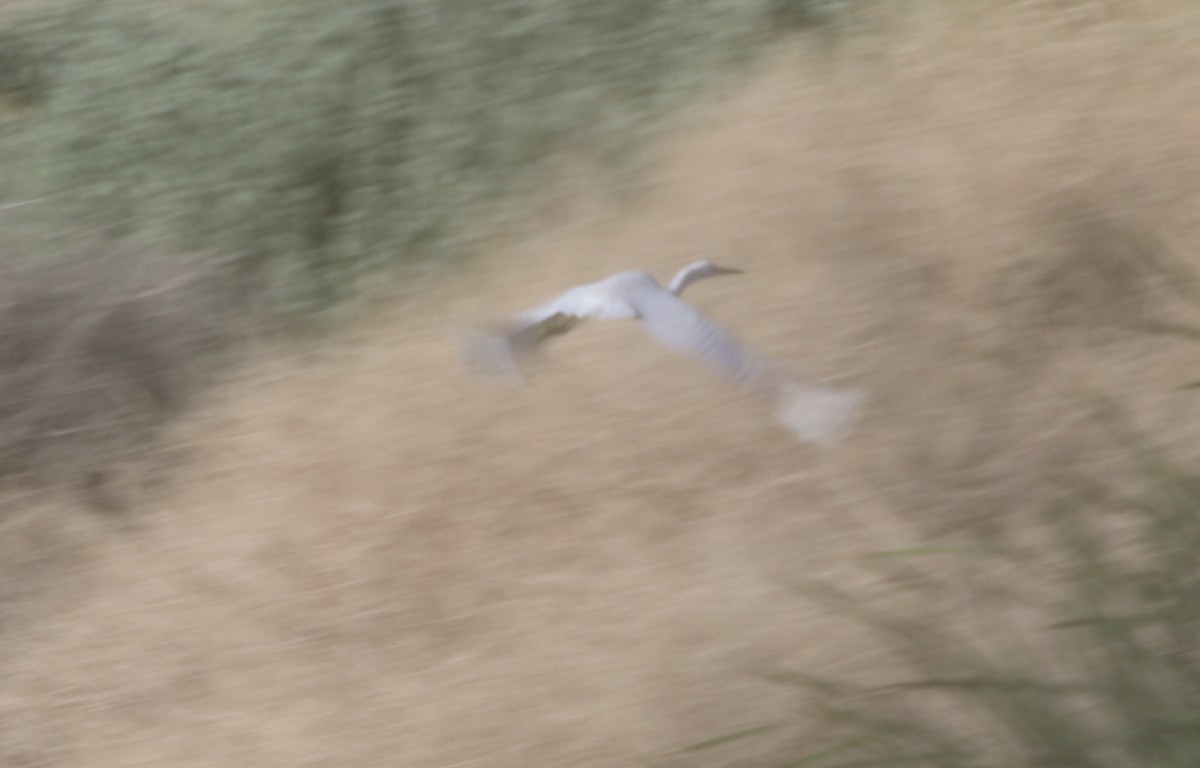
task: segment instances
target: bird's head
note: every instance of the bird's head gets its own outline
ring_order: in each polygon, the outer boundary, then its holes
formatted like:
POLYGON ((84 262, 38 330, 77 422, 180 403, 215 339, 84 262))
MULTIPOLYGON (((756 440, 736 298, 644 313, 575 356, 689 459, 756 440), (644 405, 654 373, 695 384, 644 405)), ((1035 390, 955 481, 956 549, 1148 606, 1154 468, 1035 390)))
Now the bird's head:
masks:
POLYGON ((670 285, 669 290, 676 295, 681 294, 685 287, 697 280, 715 276, 737 274, 743 274, 742 270, 719 266, 708 260, 699 260, 690 264, 676 274, 670 285))
POLYGON ((709 277, 722 275, 743 274, 743 270, 733 268, 723 267, 707 260, 702 260, 695 263, 688 268, 695 269, 698 273, 697 277, 709 277))

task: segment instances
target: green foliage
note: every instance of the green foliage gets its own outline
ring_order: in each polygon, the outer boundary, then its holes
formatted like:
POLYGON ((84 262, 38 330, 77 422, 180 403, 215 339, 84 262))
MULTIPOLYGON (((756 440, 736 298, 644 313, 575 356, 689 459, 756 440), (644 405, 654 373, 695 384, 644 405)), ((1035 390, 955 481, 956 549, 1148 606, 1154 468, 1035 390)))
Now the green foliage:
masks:
POLYGON ((46 75, 41 65, 42 57, 28 46, 18 34, 11 30, 0 32, 0 95, 8 105, 18 107, 30 105, 44 95, 46 87, 46 75))
POLYGON ((834 23, 848 12, 852 0, 775 0, 771 5, 770 10, 773 22, 782 27, 808 28, 825 26, 834 23))
POLYGON ((131 0, 80 0, 17 28, 21 49, 0 58, 0 76, 38 93, 38 108, 0 132, 0 158, 6 162, 8 194, 21 197, 54 196, 73 224, 170 244, 177 253, 205 250, 239 258, 246 291, 268 291, 271 306, 309 310, 353 295, 363 277, 398 263, 449 259, 463 253, 467 237, 498 222, 543 178, 547 161, 562 153, 586 157, 602 168, 629 167, 661 116, 744 61, 776 29, 779 3, 766 0, 665 0, 657 2, 562 0, 480 3, 439 0, 351 0, 336 4, 307 0, 207 0, 165 4, 131 0))

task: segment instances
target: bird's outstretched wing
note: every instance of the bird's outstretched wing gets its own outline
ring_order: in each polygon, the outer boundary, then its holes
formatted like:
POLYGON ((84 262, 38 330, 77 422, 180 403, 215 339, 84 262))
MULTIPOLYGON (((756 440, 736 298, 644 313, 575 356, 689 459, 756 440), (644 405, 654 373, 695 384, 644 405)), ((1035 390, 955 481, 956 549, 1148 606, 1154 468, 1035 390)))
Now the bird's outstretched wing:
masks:
POLYGON ((695 359, 712 370, 747 388, 756 389, 767 383, 768 373, 773 367, 770 360, 743 344, 688 303, 666 292, 647 296, 638 306, 643 328, 653 338, 668 349, 695 359))
POLYGON ((544 323, 553 319, 557 315, 563 315, 581 320, 586 318, 601 319, 626 319, 638 317, 638 312, 627 298, 620 296, 614 291, 609 289, 611 281, 605 280, 600 282, 572 288, 554 299, 518 315, 515 322, 523 328, 544 323))
POLYGON ((755 391, 772 402, 776 419, 801 439, 822 446, 828 446, 839 440, 861 410, 866 397, 861 392, 800 384, 797 378, 784 366, 749 348, 689 304, 669 294, 654 295, 639 305, 643 326, 649 335, 667 348, 693 358, 744 387, 755 391))
POLYGON ((488 330, 476 329, 460 333, 464 357, 472 370, 480 374, 500 376, 515 384, 524 384, 520 365, 547 339, 567 332, 584 319, 626 319, 638 317, 638 312, 626 301, 618 298, 603 290, 603 283, 575 287, 552 300, 520 314, 511 322, 488 330))

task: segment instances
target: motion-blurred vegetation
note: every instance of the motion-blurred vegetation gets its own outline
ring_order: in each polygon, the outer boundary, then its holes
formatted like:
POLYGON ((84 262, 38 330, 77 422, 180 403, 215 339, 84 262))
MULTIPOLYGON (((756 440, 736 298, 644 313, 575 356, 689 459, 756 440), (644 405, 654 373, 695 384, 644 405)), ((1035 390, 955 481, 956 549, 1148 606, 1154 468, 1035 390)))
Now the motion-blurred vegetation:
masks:
POLYGON ((1083 479, 1076 494, 1050 505, 1045 519, 1054 544, 1043 556, 1058 559, 1065 588, 1055 620, 1041 630, 1052 637, 1038 639, 993 615, 984 633, 923 615, 871 615, 869 620, 918 674, 914 680, 868 697, 839 685, 816 686, 826 717, 852 734, 837 755, 812 764, 826 766, 913 764, 959 768, 970 766, 1025 766, 1105 768, 1130 765, 1176 767, 1193 766, 1200 751, 1200 719, 1195 706, 1200 694, 1200 580, 1195 553, 1200 543, 1200 477, 1168 460, 1149 440, 1126 431, 1124 436, 1136 462, 1138 479, 1135 492, 1127 497, 1108 498, 1083 479), (945 695, 948 706, 940 711, 912 704, 917 693, 945 695), (1113 535, 1114 516, 1118 525, 1131 527, 1125 535, 1113 535))
MULTIPOLYGON (((520 220, 521 205, 547 182, 556 157, 586 162, 619 176, 634 169, 674 109, 727 80, 781 32, 835 25, 853 5, 842 0, 665 0, 661 2, 544 0, 490 4, 440 0, 232 1, 65 0, 0 20, 0 207, 0 263, 5 287, 0 293, 0 474, 38 476, 52 484, 80 483, 104 501, 107 466, 146 446, 159 425, 179 412, 216 356, 228 351, 252 308, 275 317, 310 319, 351 303, 366 282, 390 273, 408 277, 471 253, 474 238, 520 220)), ((1195 553, 1200 542, 1200 481, 1139 438, 1121 432, 1137 468, 1137 493, 1115 496, 1080 477, 1073 493, 1059 497, 1045 520, 1056 559, 1065 569, 1062 618, 1036 636, 997 617, 984 645, 932 614, 863 614, 916 673, 916 679, 883 690, 808 679, 821 709, 846 739, 788 765, 890 765, 1191 766, 1200 752, 1200 615, 1195 553), (1114 538, 1101 522, 1138 534, 1114 538)), ((1122 268, 1133 248, 1100 227, 1078 252, 1037 264, 1028 336, 1052 351, 1061 337, 1042 330, 1094 326, 1096 316, 1141 316, 1140 297, 1117 303, 1141 272, 1122 268)), ((713 737, 689 749, 700 754, 777 730, 767 725, 713 737)), ((1195 338, 1192 327, 1159 323, 1143 330, 1195 338)), ((921 553, 986 560, 991 555, 929 549, 921 553)), ((873 219, 855 218, 859 230, 887 228, 873 219)))
MULTIPOLYGON (((887 569, 890 583, 906 585, 911 599, 885 608, 825 584, 814 589, 836 612, 849 612, 880 637, 913 677, 883 686, 855 684, 798 673, 782 673, 779 681, 805 689, 822 729, 805 743, 820 746, 778 766, 825 768, 902 765, 971 768, 1015 766, 1101 768, 1136 765, 1180 768, 1195 765, 1200 749, 1200 575, 1195 554, 1200 544, 1200 475, 1171 461, 1148 437, 1135 431, 1115 403, 1100 401, 1100 415, 1129 456, 1133 479, 1128 493, 1114 494, 1089 477, 1072 477, 1060 497, 1048 502, 1041 520, 1044 535, 1036 546, 991 545, 937 546, 871 553, 887 569), (1003 586, 1009 579, 996 577, 998 571, 1036 573, 1046 578, 1049 597, 1003 586), (944 567, 953 559, 959 566, 949 578, 944 567), (919 565, 936 561, 938 576, 919 565)), ((777 723, 716 738, 690 749, 707 749, 780 729, 777 723)))
POLYGON ((353 0, 333 6, 313 0, 269 0, 252 4, 215 0, 162 5, 134 0, 66 2, 9 25, 0 41, 0 91, 9 107, 0 118, 0 155, 6 168, 3 192, 8 199, 51 197, 74 227, 152 242, 168 253, 223 253, 239 263, 235 284, 273 309, 310 315, 354 295, 364 276, 397 264, 435 263, 464 254, 470 235, 496 227, 523 194, 538 186, 550 160, 563 153, 605 169, 629 169, 664 114, 719 81, 781 30, 827 22, 838 2, 694 0, 652 3, 543 0, 497 4, 409 0, 353 0))
POLYGON ((839 4, 798 0, 627 2, 535 0, 497 4, 412 0, 356 0, 332 5, 314 0, 204 1, 165 4, 136 0, 69 0, 8 11, 0 23, 0 246, 7 347, 0 473, 39 472, 43 463, 94 478, 94 468, 137 445, 179 405, 214 352, 227 349, 233 329, 252 317, 310 329, 359 296, 365 279, 387 276, 397 292, 422 270, 467 254, 471 238, 519 218, 520 203, 542 183, 551 160, 562 155, 620 174, 631 169, 668 112, 719 83, 781 31, 826 23, 839 4))

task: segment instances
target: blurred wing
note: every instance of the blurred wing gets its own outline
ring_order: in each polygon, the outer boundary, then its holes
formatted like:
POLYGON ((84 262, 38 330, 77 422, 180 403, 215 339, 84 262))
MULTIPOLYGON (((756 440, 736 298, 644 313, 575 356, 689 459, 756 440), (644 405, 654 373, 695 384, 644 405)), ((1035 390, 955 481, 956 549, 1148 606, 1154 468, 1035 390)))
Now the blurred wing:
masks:
POLYGON ((770 361, 740 342, 689 304, 670 294, 664 292, 650 297, 639 305, 643 326, 648 334, 664 346, 678 353, 692 357, 716 372, 733 380, 744 387, 758 389, 763 385, 766 372, 771 366, 770 361))
POLYGON ((777 420, 802 440, 826 447, 839 440, 858 415, 865 400, 863 393, 823 387, 809 387, 798 384, 785 368, 744 345, 689 304, 666 293, 640 305, 644 329, 663 346, 690 357, 743 386, 756 391, 773 401, 777 420))
POLYGON ((614 291, 608 289, 607 281, 599 283, 579 286, 568 291, 552 300, 520 314, 516 320, 516 325, 523 329, 550 321, 557 315, 561 315, 579 320, 587 318, 602 319, 626 319, 638 317, 638 313, 628 300, 616 296, 614 291))
POLYGON ((551 301, 520 314, 512 323, 494 330, 472 330, 461 334, 464 357, 470 369, 476 373, 501 376, 516 384, 524 384, 520 369, 521 360, 533 353, 546 339, 565 333, 584 319, 626 319, 638 317, 638 313, 627 301, 615 298, 598 283, 573 288, 551 301))
POLYGON ((775 397, 775 415, 778 421, 803 440, 827 447, 840 440, 856 419, 866 401, 865 393, 853 390, 841 390, 824 387, 807 387, 786 381, 778 390, 775 397))

